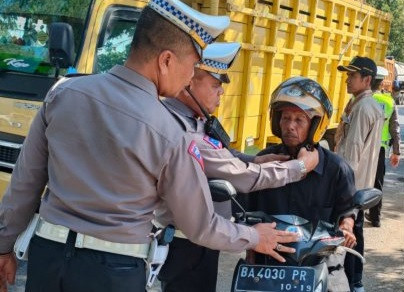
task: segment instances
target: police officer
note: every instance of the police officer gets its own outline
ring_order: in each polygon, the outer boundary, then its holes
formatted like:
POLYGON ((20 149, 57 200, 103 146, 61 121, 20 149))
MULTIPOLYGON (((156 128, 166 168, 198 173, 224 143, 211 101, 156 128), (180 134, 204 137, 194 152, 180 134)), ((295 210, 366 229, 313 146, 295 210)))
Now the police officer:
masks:
MULTIPOLYGON (((386 153, 388 154, 390 149, 390 145, 392 145, 392 152, 390 156, 390 162, 393 167, 397 167, 400 159, 400 127, 397 116, 397 112, 393 98, 389 92, 384 92, 381 88, 383 80, 388 74, 388 72, 385 68, 378 66, 375 81, 372 85, 373 97, 380 105, 384 112, 384 116, 385 118, 382 130, 381 143, 375 181, 375 188, 382 190, 384 182, 385 168, 385 159, 386 153)), ((382 200, 374 207, 370 208, 368 213, 365 213, 365 218, 371 222, 372 226, 377 227, 381 227, 380 216, 381 216, 382 200)))
MULTIPOLYGON (((230 79, 227 73, 235 58, 240 48, 240 43, 215 43, 208 46, 204 52, 203 61, 197 65, 194 76, 190 83, 189 91, 183 90, 177 98, 166 99, 163 102, 183 125, 187 132, 192 135, 203 157, 204 172, 208 178, 218 178, 230 181, 239 192, 247 193, 256 190, 282 186, 288 183, 298 181, 315 167, 318 161, 318 151, 308 152, 305 148, 299 156, 299 160, 292 160, 281 163, 277 162, 270 162, 259 164, 252 163, 255 157, 251 157, 229 150, 218 140, 208 135, 205 130, 206 117, 204 111, 210 114, 219 106, 220 96, 224 93, 222 83, 229 83, 230 79), (302 171, 301 162, 307 170, 302 171)), ((219 251, 200 246, 191 242, 177 230, 176 236, 171 244, 168 257, 159 275, 163 291, 202 291, 207 292, 216 290, 216 286, 219 251)), ((174 223, 172 216, 163 205, 156 212, 156 225, 163 226, 174 223)), ((216 212, 224 217, 230 218, 231 212, 230 201, 225 202, 214 202, 216 212)), ((283 155, 279 157, 290 157, 283 155)))
POLYGON ((196 145, 158 99, 159 95, 176 96, 192 78, 195 64, 200 60, 202 48, 213 41, 229 24, 228 17, 214 17, 198 13, 178 0, 151 0, 138 21, 129 57, 124 66, 115 66, 108 73, 64 80, 52 88, 45 98, 45 102, 33 122, 12 175, 11 182, 0 207, 0 291, 7 291, 7 283, 13 283, 16 269, 16 261, 11 249, 18 235, 25 228, 40 202, 40 221, 30 244, 26 287, 28 291, 145 291, 145 259, 148 254, 153 212, 163 200, 174 215, 175 222, 191 240, 211 248, 235 251, 251 248, 272 254, 277 243, 293 241, 297 236, 275 230, 273 225, 263 224, 252 227, 237 225, 215 214, 204 174, 200 165, 202 158, 196 145), (189 203, 188 209, 181 206, 185 201, 189 203), (47 188, 41 201, 41 194, 47 184, 47 188))

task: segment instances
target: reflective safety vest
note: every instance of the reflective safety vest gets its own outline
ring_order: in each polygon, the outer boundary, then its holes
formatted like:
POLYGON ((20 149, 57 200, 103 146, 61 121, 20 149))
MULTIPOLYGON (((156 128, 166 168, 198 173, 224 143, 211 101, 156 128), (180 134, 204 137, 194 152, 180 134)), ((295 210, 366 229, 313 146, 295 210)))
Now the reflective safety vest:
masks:
POLYGON ((384 147, 387 153, 387 151, 389 146, 389 142, 391 138, 391 136, 389 130, 389 121, 394 109, 394 100, 390 94, 391 93, 384 93, 378 92, 374 94, 373 93, 373 97, 376 101, 382 108, 383 109, 385 118, 382 130, 381 143, 382 141, 382 147, 384 147))

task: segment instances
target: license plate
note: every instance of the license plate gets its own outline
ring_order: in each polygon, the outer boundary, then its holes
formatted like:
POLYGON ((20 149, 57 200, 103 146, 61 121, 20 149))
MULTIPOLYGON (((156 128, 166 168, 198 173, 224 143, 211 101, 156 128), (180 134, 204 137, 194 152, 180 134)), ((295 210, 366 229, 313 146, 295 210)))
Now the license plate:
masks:
POLYGON ((248 291, 275 292, 283 291, 304 292, 310 292, 314 291, 315 269, 306 267, 271 266, 253 265, 241 264, 239 267, 235 284, 235 292, 248 291))

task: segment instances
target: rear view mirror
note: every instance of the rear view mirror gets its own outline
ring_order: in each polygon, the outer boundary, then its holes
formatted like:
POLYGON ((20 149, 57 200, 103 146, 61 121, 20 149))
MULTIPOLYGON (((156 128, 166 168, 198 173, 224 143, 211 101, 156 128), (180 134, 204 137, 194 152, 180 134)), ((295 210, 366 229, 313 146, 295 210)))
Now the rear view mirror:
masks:
POLYGON ((214 179, 208 181, 212 197, 213 202, 222 202, 227 201, 234 197, 237 193, 235 189, 231 183, 225 180, 214 179))
POLYGON ((236 199, 237 192, 233 185, 228 181, 224 180, 217 179, 213 179, 208 181, 211 193, 212 199, 212 201, 217 202, 224 202, 230 200, 240 209, 242 213, 238 213, 240 214, 238 216, 237 214, 238 220, 245 220, 245 211, 244 209, 236 199))
POLYGON ((338 230, 339 226, 340 219, 347 213, 355 209, 360 210, 365 210, 373 207, 377 205, 381 199, 382 197, 382 193, 380 190, 373 188, 369 188, 367 189, 363 189, 359 190, 354 194, 352 206, 343 212, 338 216, 336 221, 335 224, 335 230, 338 230))
POLYGON ((382 197, 382 193, 380 190, 374 188, 370 188, 366 189, 363 189, 356 192, 354 196, 354 207, 360 210, 365 210, 373 207, 377 205, 381 199, 382 197))
POLYGON ((51 64, 56 67, 57 72, 57 76, 59 68, 67 68, 73 65, 74 61, 74 48, 75 50, 74 41, 73 30, 70 24, 59 22, 61 23, 51 23, 49 31, 49 55, 51 64))

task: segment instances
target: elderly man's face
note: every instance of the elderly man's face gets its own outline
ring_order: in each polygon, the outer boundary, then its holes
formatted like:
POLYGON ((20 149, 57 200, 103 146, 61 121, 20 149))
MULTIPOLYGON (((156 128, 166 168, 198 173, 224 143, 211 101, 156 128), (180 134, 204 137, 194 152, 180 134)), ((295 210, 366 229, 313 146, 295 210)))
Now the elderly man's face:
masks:
POLYGON ((296 147, 302 143, 307 139, 309 130, 311 123, 310 119, 308 117, 302 110, 293 108, 294 109, 286 109, 282 110, 280 122, 280 127, 282 136, 282 140, 285 145, 289 147, 296 147))

